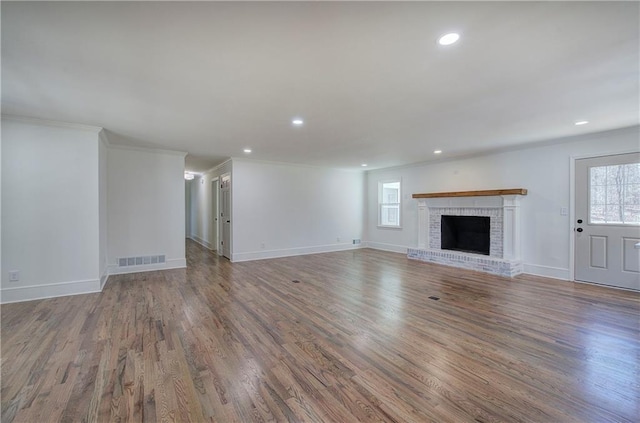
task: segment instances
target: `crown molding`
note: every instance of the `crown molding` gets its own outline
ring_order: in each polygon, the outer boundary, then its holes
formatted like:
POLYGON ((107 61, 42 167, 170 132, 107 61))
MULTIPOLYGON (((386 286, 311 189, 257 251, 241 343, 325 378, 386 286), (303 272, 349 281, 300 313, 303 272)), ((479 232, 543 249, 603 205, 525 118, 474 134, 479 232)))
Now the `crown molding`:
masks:
POLYGON ((161 149, 141 147, 119 144, 114 144, 110 143, 106 145, 111 149, 122 150, 134 151, 159 154, 174 155, 185 157, 189 153, 181 151, 161 149))
POLYGON ((79 124, 75 123, 56 121, 24 116, 10 115, 6 114, 2 114, 2 120, 8 120, 23 123, 36 125, 41 126, 46 126, 63 128, 80 130, 87 131, 99 134, 103 129, 102 127, 79 124))
POLYGON ((227 159, 221 163, 216 165, 213 167, 205 171, 200 173, 200 175, 204 175, 215 171, 224 166, 228 163, 232 162, 232 158, 229 158, 227 159))
POLYGON ((101 129, 98 134, 100 140, 107 148, 111 148, 111 146, 112 146, 104 129, 101 129))
POLYGON ((180 151, 141 147, 117 144, 114 144, 110 142, 105 130, 103 127, 93 126, 73 123, 48 120, 24 116, 11 115, 2 113, 1 118, 5 120, 41 126, 45 126, 81 130, 96 133, 101 141, 109 148, 129 150, 133 151, 150 152, 161 154, 177 155, 184 157, 189 153, 180 151))
POLYGON ((272 160, 256 159, 245 157, 240 157, 232 156, 229 160, 236 162, 245 162, 250 163, 265 164, 269 165, 304 168, 324 170, 332 170, 341 172, 352 173, 357 173, 359 174, 364 173, 368 170, 364 168, 348 168, 328 166, 317 165, 301 163, 291 162, 276 161, 272 160))
MULTIPOLYGON (((610 133, 623 132, 636 132, 640 131, 640 125, 632 125, 624 127, 572 135, 524 143, 523 144, 511 145, 487 150, 461 154, 447 157, 435 158, 418 162, 365 170, 369 174, 388 171, 394 171, 450 162, 459 161, 500 154, 544 147, 554 145, 569 144, 575 142, 587 141, 591 139, 596 139, 610 133)), ((612 153, 615 154, 624 154, 622 153, 612 153)))

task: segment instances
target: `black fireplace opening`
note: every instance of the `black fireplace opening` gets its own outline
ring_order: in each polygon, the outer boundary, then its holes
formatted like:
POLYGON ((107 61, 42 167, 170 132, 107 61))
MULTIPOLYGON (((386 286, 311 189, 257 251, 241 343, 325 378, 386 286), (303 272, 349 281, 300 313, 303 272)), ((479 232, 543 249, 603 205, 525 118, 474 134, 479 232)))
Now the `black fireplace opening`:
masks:
POLYGON ((441 249, 446 250, 451 250, 481 254, 486 255, 490 255, 490 217, 464 216, 459 216, 441 215, 441 249))

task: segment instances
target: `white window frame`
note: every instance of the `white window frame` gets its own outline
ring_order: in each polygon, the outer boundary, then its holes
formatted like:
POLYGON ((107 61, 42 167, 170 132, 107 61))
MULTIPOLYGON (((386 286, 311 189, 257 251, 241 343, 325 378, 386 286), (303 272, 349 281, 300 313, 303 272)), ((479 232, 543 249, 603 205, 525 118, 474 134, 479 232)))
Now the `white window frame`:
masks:
POLYGON ((377 204, 378 226, 379 228, 394 229, 402 229, 402 182, 401 178, 396 178, 394 179, 382 180, 378 182, 378 193, 377 204), (390 225, 382 223, 382 209, 386 204, 386 206, 393 205, 397 205, 398 215, 398 225, 390 225), (399 183, 398 196, 398 203, 393 203, 385 202, 383 196, 383 185, 392 183, 399 183))

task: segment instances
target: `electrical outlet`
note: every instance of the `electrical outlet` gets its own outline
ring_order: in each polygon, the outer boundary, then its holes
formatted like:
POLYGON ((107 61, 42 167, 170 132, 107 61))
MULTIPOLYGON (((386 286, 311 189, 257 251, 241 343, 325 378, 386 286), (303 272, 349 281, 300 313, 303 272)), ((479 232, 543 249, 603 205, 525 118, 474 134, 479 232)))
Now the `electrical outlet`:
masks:
POLYGON ((561 208, 560 212, 561 216, 567 216, 568 214, 568 208, 564 207, 561 207, 561 208))
POLYGON ((261 249, 265 249, 265 243, 261 243, 261 245, 260 243, 261 249))
POLYGON ((15 282, 19 281, 20 277, 19 272, 18 270, 12 270, 14 271, 9 271, 9 281, 11 282, 15 282))
POLYGON ((336 239, 337 242, 340 242, 341 240, 340 236, 339 238, 338 236, 336 239))

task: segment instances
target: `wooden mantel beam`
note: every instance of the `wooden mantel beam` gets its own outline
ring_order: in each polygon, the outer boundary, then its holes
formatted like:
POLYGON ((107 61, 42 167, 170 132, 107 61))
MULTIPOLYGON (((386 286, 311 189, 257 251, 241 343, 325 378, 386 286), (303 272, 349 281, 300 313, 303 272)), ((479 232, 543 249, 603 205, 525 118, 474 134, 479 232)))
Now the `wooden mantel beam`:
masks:
POLYGON ((513 195, 527 195, 527 189, 521 188, 517 188, 513 189, 486 190, 472 191, 445 192, 435 193, 427 193, 413 194, 412 197, 415 198, 433 198, 456 197, 490 196, 513 195))

